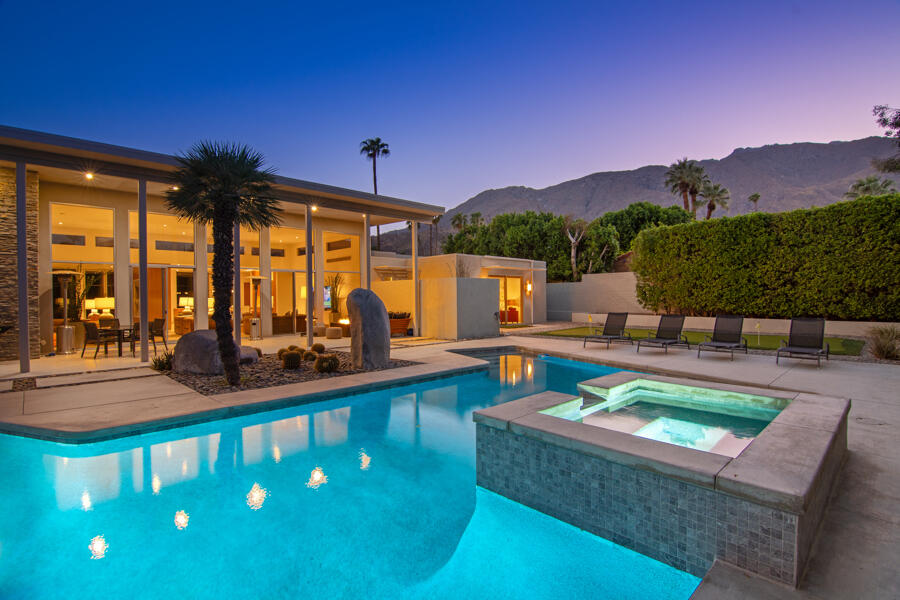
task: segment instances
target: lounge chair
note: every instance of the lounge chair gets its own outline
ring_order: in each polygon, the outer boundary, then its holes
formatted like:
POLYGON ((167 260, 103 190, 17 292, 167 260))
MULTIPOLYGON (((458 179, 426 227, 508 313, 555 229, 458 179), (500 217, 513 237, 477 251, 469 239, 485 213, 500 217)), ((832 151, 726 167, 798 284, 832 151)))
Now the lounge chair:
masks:
POLYGON ((706 341, 702 342, 698 345, 698 359, 702 350, 718 352, 730 352, 731 356, 731 360, 733 360, 735 351, 742 351, 746 354, 748 351, 746 338, 741 337, 744 316, 717 315, 712 336, 707 336, 706 341))
POLYGON ((607 350, 612 342, 626 342, 633 345, 633 340, 629 334, 625 333, 625 326, 628 313, 623 311, 622 313, 610 313, 608 314, 601 334, 590 334, 585 336, 583 346, 586 346, 587 341, 606 342, 607 350))
POLYGON ((664 348, 667 354, 668 346, 678 346, 682 345, 690 348, 687 338, 682 334, 682 330, 685 316, 681 315, 662 315, 655 336, 644 339, 638 339, 637 352, 639 352, 641 346, 660 347, 664 348))
POLYGON ((791 358, 815 359, 819 368, 822 355, 829 360, 830 346, 824 342, 825 319, 821 318, 792 318, 788 341, 782 340, 782 346, 776 350, 776 364, 778 364, 780 356, 783 352, 791 358))

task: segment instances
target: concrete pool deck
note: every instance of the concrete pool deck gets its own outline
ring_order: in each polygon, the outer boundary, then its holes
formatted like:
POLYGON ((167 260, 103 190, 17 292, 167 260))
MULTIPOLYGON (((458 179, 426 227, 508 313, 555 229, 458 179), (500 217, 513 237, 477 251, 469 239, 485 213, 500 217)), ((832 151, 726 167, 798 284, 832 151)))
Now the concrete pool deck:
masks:
MULTIPOLYGON (((773 356, 736 356, 733 362, 725 355, 712 355, 697 359, 695 350, 677 349, 667 354, 652 350, 636 354, 632 346, 614 346, 608 350, 597 346, 583 349, 579 340, 504 335, 500 338, 449 343, 422 341, 421 345, 394 348, 392 357, 423 362, 437 375, 453 367, 470 367, 478 362, 447 350, 496 346, 517 346, 538 353, 543 352, 646 372, 851 398, 852 407, 848 424, 848 445, 850 454, 830 504, 799 591, 750 578, 739 570, 716 564, 695 594, 695 598, 835 598, 900 597, 900 467, 900 366, 832 360, 818 369, 809 361, 784 361, 776 366, 773 356)), ((102 382, 18 392, 0 392, 0 421, 23 418, 36 400, 47 422, 60 422, 75 416, 82 420, 96 419, 97 424, 121 422, 136 415, 146 421, 155 415, 170 418, 202 410, 227 409, 228 399, 208 398, 140 366, 148 385, 136 384, 145 378, 102 382), (148 384, 165 379, 176 385, 160 387, 148 384), (110 400, 110 396, 126 397, 128 401, 110 400)), ((276 338, 253 343, 268 352, 290 343, 286 338, 276 338)), ((359 376, 392 379, 402 375, 401 368, 359 376)), ((329 386, 347 382, 357 375, 325 380, 329 386)), ((288 395, 279 388, 271 388, 282 398, 288 395)), ((314 384, 298 384, 311 393, 314 384)), ((373 385, 378 378, 353 385, 373 385)), ((45 359, 32 361, 36 367, 45 359)), ((139 363, 126 365, 134 369, 139 363)))

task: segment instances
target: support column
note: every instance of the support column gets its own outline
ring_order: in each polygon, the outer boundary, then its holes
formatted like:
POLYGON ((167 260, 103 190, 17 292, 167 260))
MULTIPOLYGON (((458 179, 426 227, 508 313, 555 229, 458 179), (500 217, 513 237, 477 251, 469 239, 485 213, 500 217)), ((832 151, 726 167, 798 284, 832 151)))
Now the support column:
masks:
POLYGON ((314 342, 314 336, 313 331, 315 299, 314 294, 313 241, 313 234, 312 213, 309 204, 305 204, 305 229, 306 285, 307 293, 306 304, 307 326, 307 346, 310 347, 314 342))
POLYGON ((315 266, 314 275, 316 307, 315 308, 320 323, 327 326, 330 324, 325 317, 324 301, 325 259, 326 250, 324 242, 323 231, 319 228, 314 231, 315 240, 314 245, 314 257, 313 255, 315 266))
POLYGON ((52 246, 51 242, 52 224, 49 201, 39 194, 38 203, 38 270, 39 318, 41 355, 55 350, 53 343, 53 285, 51 272, 52 268, 52 246))
POLYGON ((240 224, 235 222, 233 235, 234 239, 233 245, 234 249, 234 273, 233 296, 233 310, 234 336, 235 344, 240 347, 242 334, 241 327, 242 323, 241 290, 240 263, 241 254, 240 249, 241 245, 240 238, 240 224))
POLYGON ((138 234, 139 242, 139 292, 140 314, 140 330, 141 362, 149 362, 149 348, 148 339, 149 335, 148 288, 148 262, 147 187, 146 179, 139 179, 138 184, 138 212, 139 230, 138 234))
POLYGON ((129 212, 125 207, 116 207, 114 211, 114 276, 115 298, 115 313, 122 327, 129 327, 133 324, 131 296, 130 292, 132 281, 130 262, 130 235, 129 212))
POLYGON ((208 330, 208 300, 209 296, 208 283, 208 265, 206 235, 206 225, 194 222, 194 275, 193 279, 194 293, 194 330, 208 330))
POLYGON ((18 297, 18 349, 20 368, 20 372, 25 373, 30 372, 30 343, 28 292, 27 235, 27 181, 26 164, 22 162, 16 162, 16 217, 17 239, 17 275, 18 297))
POLYGON ((267 227, 260 230, 259 235, 259 254, 260 276, 262 277, 259 288, 259 306, 261 322, 261 332, 263 337, 272 336, 272 309, 271 286, 271 229, 267 227))
POLYGON ((371 290, 371 259, 370 220, 370 215, 365 213, 363 227, 362 246, 363 250, 361 259, 362 271, 363 269, 361 284, 366 290, 371 290))
POLYGON ((412 220, 411 227, 412 269, 412 274, 414 293, 414 333, 417 337, 421 332, 421 310, 418 265, 418 223, 412 220))

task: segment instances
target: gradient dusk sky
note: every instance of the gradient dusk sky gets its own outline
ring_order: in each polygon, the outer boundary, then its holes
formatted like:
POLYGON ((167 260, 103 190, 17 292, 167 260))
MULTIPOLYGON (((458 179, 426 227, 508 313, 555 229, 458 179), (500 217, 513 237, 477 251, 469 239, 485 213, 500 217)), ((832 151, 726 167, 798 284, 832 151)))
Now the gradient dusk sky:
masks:
POLYGON ((390 144, 392 156, 379 164, 379 190, 384 194, 452 207, 484 189, 515 185, 543 187, 598 171, 629 169, 648 164, 667 164, 680 157, 721 158, 737 147, 803 141, 846 140, 881 134, 870 112, 874 104, 900 105, 900 35, 900 0, 779 2, 513 2, 450 3, 244 2, 0 2, 0 47, 4 56, 0 123, 167 153, 180 152, 202 138, 241 141, 261 151, 282 175, 371 191, 371 166, 357 153, 360 140, 378 135, 390 144))

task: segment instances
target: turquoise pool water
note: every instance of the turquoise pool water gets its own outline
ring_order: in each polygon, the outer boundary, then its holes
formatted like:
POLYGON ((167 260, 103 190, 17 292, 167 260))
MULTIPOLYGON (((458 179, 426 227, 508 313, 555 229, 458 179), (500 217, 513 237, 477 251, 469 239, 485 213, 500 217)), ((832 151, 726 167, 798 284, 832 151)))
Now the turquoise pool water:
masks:
POLYGON ((300 407, 79 447, 0 435, 0 501, 0 598, 400 598, 596 598, 687 599, 700 580, 475 486, 473 410, 549 389, 574 394, 576 382, 609 373, 614 369, 560 360, 507 355, 493 357, 490 372, 437 380, 300 407))

